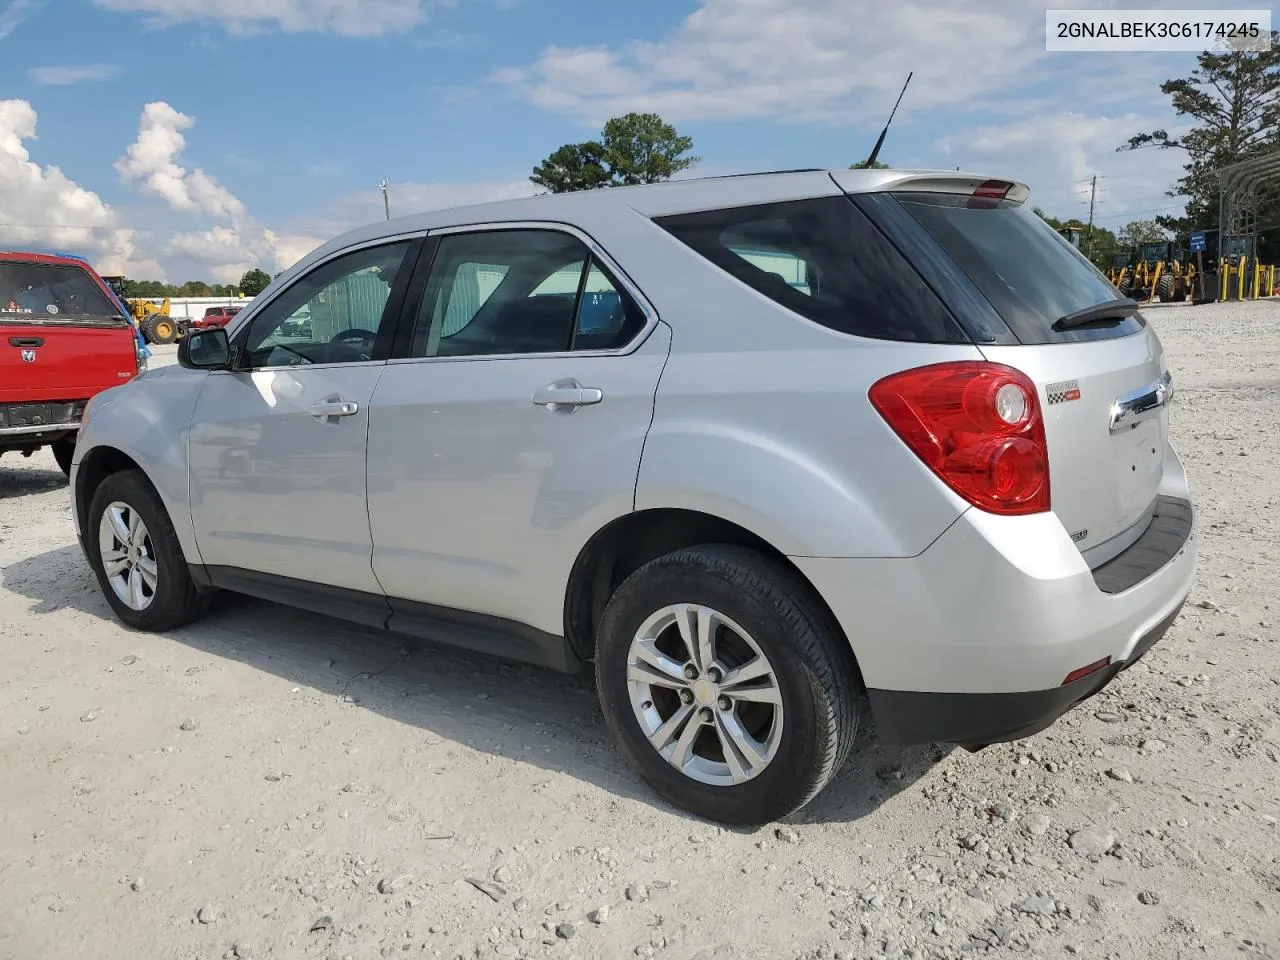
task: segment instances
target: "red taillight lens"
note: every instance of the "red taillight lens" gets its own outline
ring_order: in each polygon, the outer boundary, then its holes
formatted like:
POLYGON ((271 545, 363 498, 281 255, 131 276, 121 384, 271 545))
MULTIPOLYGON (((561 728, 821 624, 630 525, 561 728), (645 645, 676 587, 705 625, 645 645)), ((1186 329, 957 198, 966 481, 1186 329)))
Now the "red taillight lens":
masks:
POLYGON ((1048 455, 1042 416, 1035 386, 1024 374, 1007 366, 983 362, 958 362, 932 365, 889 376, 874 384, 868 395, 874 407, 911 450, 960 496, 985 511, 1005 515, 1022 515, 1050 510, 1048 455))

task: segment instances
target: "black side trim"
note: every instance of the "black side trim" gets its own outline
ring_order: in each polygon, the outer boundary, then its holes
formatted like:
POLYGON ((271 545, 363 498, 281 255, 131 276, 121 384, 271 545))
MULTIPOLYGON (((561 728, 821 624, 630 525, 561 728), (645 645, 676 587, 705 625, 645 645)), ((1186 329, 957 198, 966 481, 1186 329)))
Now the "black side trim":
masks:
POLYGON ((392 598, 389 602, 392 612, 387 625, 391 631, 495 656, 548 667, 562 672, 575 673, 582 665, 564 637, 549 634, 519 622, 435 605, 392 598))
POLYGON ((1173 612, 1139 639, 1129 660, 1118 662, 1070 684, 1052 689, 1014 693, 964 694, 886 690, 871 688, 867 691, 879 741, 889 747, 940 742, 979 746, 1022 739, 1044 730, 1075 706, 1101 691, 1121 672, 1139 660, 1162 638, 1183 608, 1180 602, 1173 612))
POLYGON ((575 673, 583 666, 564 637, 549 634, 518 622, 482 614, 377 595, 224 566, 192 566, 192 576, 200 585, 239 593, 390 632, 566 672, 575 673))
POLYGON ((221 566, 206 566, 205 570, 209 583, 216 588, 230 591, 384 630, 391 612, 386 598, 352 590, 286 578, 244 569, 221 566))
POLYGON ((1157 499, 1152 519, 1146 530, 1130 547, 1092 571, 1095 582, 1102 593, 1117 594, 1129 589, 1149 577, 1170 562, 1187 544, 1193 525, 1194 513, 1191 503, 1186 500, 1162 495, 1157 499))

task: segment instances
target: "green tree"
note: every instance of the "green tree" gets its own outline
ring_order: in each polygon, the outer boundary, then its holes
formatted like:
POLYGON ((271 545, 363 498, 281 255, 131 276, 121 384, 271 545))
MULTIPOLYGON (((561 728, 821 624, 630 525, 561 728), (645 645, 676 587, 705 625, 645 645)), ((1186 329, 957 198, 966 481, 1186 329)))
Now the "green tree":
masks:
POLYGON ((890 165, 878 161, 878 160, 868 165, 865 160, 850 165, 850 169, 888 169, 890 165))
POLYGON ((688 154, 693 145, 692 137, 679 135, 675 128, 655 113, 630 114, 611 119, 605 125, 600 139, 560 147, 534 168, 530 180, 554 194, 594 188, 652 183, 668 180, 697 163, 700 158, 688 154))
POLYGON ((272 278, 269 274, 259 268, 254 268, 244 273, 238 285, 244 296, 251 297, 258 296, 270 283, 272 278))
MULTIPOLYGON (((1186 198, 1185 212, 1181 217, 1165 216, 1157 218, 1159 225, 1181 236, 1191 230, 1217 228, 1220 195, 1216 173, 1220 168, 1266 153, 1280 143, 1280 33, 1272 32, 1272 49, 1260 52, 1234 50, 1202 52, 1197 58, 1197 68, 1186 78, 1167 81, 1160 86, 1180 119, 1191 120, 1191 130, 1176 138, 1163 129, 1135 135, 1117 150, 1127 151, 1145 148, 1184 150, 1187 156, 1183 175, 1167 196, 1186 198)), ((1276 207, 1273 197, 1259 217, 1273 220, 1276 207)))
POLYGON ((1121 246, 1127 248, 1134 248, 1146 243, 1152 243, 1169 239, 1167 230, 1154 220, 1137 220, 1126 225, 1118 231, 1117 240, 1121 246))

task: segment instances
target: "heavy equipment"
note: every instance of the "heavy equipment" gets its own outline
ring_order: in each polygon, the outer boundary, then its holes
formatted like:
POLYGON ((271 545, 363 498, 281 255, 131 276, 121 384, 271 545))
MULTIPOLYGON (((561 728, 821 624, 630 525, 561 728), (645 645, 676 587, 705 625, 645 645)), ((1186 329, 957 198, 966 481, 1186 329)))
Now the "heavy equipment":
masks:
POLYGON ((1276 290, 1275 265, 1264 265, 1256 253, 1256 235, 1228 235, 1221 243, 1221 255, 1218 260, 1218 296, 1224 300, 1242 300, 1273 296, 1276 290))
POLYGON ((1132 285, 1132 277, 1134 265, 1134 256, 1132 252, 1114 253, 1111 258, 1111 264, 1106 273, 1108 280, 1122 292, 1126 297, 1132 285))
POLYGON ((1162 302, 1182 302, 1190 295, 1195 268, 1187 258, 1185 251, 1178 247, 1170 240, 1142 244, 1138 249, 1130 276, 1125 278, 1127 288, 1118 283, 1122 293, 1139 302, 1150 302, 1158 298, 1162 302))
POLYGON ((171 343, 178 339, 180 334, 178 323, 171 318, 171 301, 169 297, 159 298, 132 297, 128 295, 128 279, 123 276, 107 276, 103 278, 129 310, 134 320, 147 342, 153 344, 164 344, 171 343))

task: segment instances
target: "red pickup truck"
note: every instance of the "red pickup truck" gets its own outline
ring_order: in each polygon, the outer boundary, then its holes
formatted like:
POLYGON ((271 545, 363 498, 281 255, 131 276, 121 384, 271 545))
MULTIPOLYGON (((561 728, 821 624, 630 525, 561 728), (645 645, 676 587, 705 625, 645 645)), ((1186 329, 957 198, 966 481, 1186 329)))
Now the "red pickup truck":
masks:
POLYGON ((189 321, 187 327, 192 330, 201 330, 216 327, 224 327, 241 311, 242 307, 238 306, 207 307, 203 316, 189 321))
POLYGON ((133 379, 142 366, 136 331, 105 283, 83 260, 69 256, 0 251, 0 454, 17 450, 27 457, 43 446, 50 446, 60 469, 69 474, 81 417, 88 400, 97 393, 133 379))

